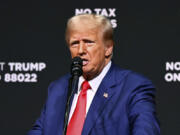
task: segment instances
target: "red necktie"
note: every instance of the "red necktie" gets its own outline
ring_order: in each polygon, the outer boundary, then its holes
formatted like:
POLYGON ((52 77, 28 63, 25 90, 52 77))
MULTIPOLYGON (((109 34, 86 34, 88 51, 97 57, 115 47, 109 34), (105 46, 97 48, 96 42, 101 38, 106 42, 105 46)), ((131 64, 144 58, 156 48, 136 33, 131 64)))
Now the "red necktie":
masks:
POLYGON ((85 120, 86 114, 86 105, 87 97, 86 99, 87 95, 87 90, 90 89, 90 85, 89 85, 88 81, 85 80, 82 84, 81 89, 81 91, 78 98, 77 102, 76 107, 69 123, 68 128, 67 126, 67 131, 66 135, 81 135, 82 129, 83 129, 83 125, 85 120))

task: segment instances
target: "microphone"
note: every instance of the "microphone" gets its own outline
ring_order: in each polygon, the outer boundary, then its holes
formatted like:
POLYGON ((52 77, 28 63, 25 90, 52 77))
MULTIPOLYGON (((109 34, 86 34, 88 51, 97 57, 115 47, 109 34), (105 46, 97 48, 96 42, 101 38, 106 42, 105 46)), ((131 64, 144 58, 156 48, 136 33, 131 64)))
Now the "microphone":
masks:
POLYGON ((69 82, 69 87, 68 91, 67 100, 65 114, 64 126, 63 135, 66 135, 66 132, 68 123, 70 108, 70 101, 72 97, 75 93, 77 93, 79 78, 82 74, 83 73, 82 68, 82 59, 79 57, 74 57, 72 60, 71 69, 71 73, 72 77, 70 83, 69 82))
POLYGON ((82 70, 82 59, 79 57, 74 57, 72 60, 71 68, 71 72, 72 76, 79 76, 77 77, 81 76, 83 71, 82 70))
POLYGON ((77 93, 77 89, 79 78, 82 74, 83 73, 82 68, 82 59, 79 57, 74 57, 72 60, 71 68, 72 82, 72 92, 73 92, 77 93))

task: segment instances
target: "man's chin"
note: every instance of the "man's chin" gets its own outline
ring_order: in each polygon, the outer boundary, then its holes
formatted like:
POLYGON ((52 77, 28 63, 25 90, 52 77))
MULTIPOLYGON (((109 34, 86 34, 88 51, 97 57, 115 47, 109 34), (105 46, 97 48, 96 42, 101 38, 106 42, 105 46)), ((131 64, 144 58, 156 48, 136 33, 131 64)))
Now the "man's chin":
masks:
POLYGON ((89 71, 87 67, 88 66, 84 66, 82 67, 83 73, 87 74, 89 71))
POLYGON ((86 70, 83 70, 83 75, 87 75, 91 73, 90 72, 86 70))
POLYGON ((97 76, 94 72, 90 71, 83 71, 83 75, 84 79, 89 80, 91 80, 97 76))
POLYGON ((88 80, 91 78, 92 74, 89 70, 83 70, 83 77, 88 80))

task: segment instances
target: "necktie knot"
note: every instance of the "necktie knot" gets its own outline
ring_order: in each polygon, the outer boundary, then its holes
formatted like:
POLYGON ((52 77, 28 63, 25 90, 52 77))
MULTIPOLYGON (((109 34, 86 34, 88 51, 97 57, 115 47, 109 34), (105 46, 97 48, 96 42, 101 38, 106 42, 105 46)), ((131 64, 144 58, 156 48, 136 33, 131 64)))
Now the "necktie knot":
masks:
POLYGON ((88 89, 90 89, 91 88, 88 82, 88 81, 85 80, 82 84, 81 89, 84 94, 88 89))

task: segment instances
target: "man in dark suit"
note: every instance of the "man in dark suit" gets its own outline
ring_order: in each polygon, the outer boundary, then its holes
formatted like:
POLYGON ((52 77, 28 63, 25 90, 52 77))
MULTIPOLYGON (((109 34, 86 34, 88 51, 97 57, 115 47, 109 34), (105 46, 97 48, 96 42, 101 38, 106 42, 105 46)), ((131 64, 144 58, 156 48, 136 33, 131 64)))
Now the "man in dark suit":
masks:
MULTIPOLYGON (((146 78, 131 71, 122 69, 117 66, 111 61, 113 49, 113 30, 110 21, 106 18, 102 16, 91 14, 84 14, 70 18, 67 24, 66 36, 66 40, 70 50, 72 58, 79 56, 83 61, 83 67, 82 65, 83 75, 79 77, 79 81, 77 93, 72 96, 72 101, 66 135, 139 135, 160 135, 159 125, 156 117, 155 102, 155 89, 151 82, 146 78)), ((36 122, 28 135, 63 135, 65 111, 68 92, 69 80, 72 76, 68 74, 53 83, 49 86, 47 102, 45 104, 40 117, 36 122)))

